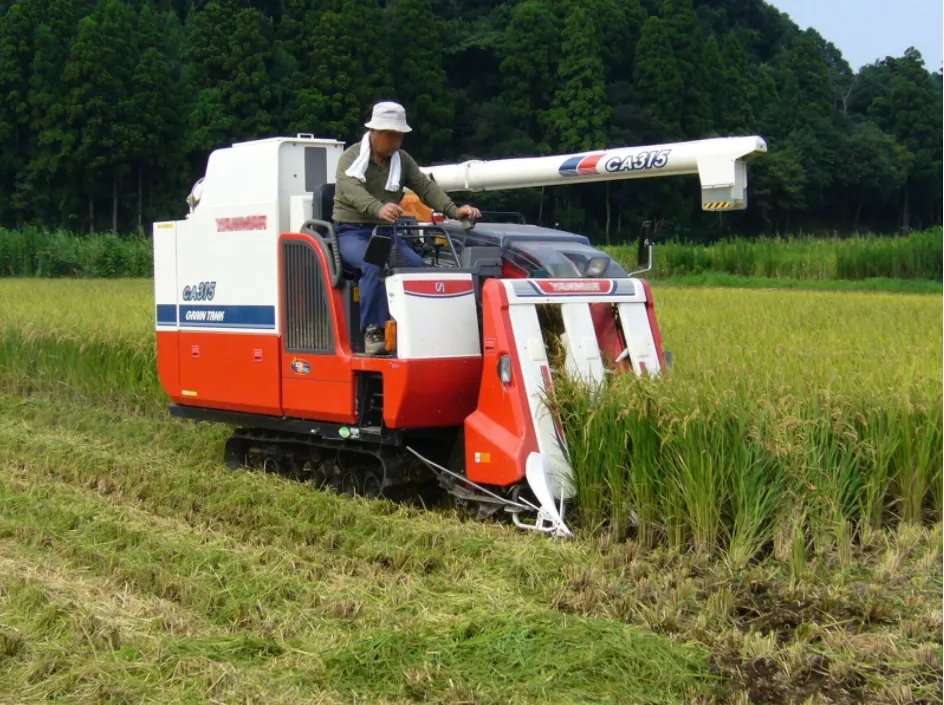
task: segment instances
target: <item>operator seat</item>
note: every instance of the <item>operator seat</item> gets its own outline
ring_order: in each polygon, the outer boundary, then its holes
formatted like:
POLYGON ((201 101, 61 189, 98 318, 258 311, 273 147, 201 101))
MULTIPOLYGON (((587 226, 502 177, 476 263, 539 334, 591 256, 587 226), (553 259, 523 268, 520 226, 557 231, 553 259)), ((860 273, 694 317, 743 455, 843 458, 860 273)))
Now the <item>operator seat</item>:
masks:
MULTIPOLYGON (((339 284, 345 309, 348 338, 353 349, 357 351, 363 351, 363 338, 357 321, 359 321, 359 296, 355 293, 361 274, 360 269, 352 267, 341 258, 341 280, 339 284)), ((334 203, 335 189, 335 183, 326 183, 319 186, 313 191, 312 206, 312 215, 314 219, 331 223, 332 229, 335 224, 332 219, 334 203)), ((337 246, 337 236, 333 233, 334 237, 325 240, 325 244, 328 248, 337 246)), ((333 257, 332 253, 327 252, 329 259, 333 257)))
MULTIPOLYGON (((333 183, 326 183, 317 187, 313 193, 312 206, 313 218, 333 223, 332 218, 336 185, 333 183)), ((360 277, 361 273, 359 269, 352 267, 342 259, 342 278, 349 280, 357 281, 360 277)))
POLYGON ((326 183, 317 187, 313 193, 312 210, 313 208, 313 217, 316 219, 332 222, 334 196, 335 196, 335 183, 326 183))

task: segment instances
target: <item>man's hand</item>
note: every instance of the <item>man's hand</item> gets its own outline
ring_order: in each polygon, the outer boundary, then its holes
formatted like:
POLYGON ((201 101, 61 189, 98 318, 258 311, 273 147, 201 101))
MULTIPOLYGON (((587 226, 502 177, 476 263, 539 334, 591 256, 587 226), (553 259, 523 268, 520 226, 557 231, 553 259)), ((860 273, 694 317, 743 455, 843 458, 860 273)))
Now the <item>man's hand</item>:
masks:
POLYGON ((378 213, 379 218, 389 223, 395 223, 400 215, 402 215, 403 209, 397 204, 391 202, 384 205, 378 213))
POLYGON ((481 211, 477 208, 471 205, 463 205, 456 210, 456 218, 460 220, 466 218, 477 220, 481 219, 481 211))

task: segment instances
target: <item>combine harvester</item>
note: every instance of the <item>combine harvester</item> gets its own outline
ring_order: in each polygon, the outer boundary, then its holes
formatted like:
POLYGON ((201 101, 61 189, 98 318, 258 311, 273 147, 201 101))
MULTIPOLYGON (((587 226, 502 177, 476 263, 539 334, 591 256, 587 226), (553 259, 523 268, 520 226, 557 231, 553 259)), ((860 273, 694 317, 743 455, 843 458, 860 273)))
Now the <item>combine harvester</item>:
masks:
MULTIPOLYGON (((396 225, 397 237, 408 239, 430 266, 405 270, 387 261, 393 226, 379 227, 369 248, 387 269, 386 289, 394 325, 387 325, 387 356, 365 356, 358 321, 358 274, 343 267, 330 217, 341 142, 303 135, 240 143, 212 152, 206 172, 188 199, 191 211, 185 220, 154 223, 154 249, 158 373, 174 416, 237 425, 224 453, 230 467, 254 466, 366 496, 408 494, 435 479, 462 503, 486 515, 504 509, 521 528, 569 536, 563 504, 574 492, 558 421, 543 403, 553 380, 548 345, 561 345, 564 372, 594 383, 610 369, 657 375, 665 362, 649 284, 629 274, 581 235, 520 223, 463 223, 419 216, 396 225)), ((447 191, 476 191, 690 174, 700 176, 703 210, 742 210, 746 205, 746 157, 767 151, 764 140, 753 135, 547 157, 468 162, 423 169, 447 191)))

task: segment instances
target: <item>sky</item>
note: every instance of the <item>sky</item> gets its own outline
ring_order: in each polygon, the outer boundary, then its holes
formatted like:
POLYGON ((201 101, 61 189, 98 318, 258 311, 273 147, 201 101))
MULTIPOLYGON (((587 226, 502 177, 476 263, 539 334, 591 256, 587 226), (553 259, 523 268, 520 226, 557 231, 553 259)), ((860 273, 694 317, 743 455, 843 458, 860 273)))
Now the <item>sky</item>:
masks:
POLYGON ((864 65, 889 56, 902 56, 909 46, 913 46, 921 52, 926 68, 931 71, 941 70, 942 64, 942 0, 766 0, 790 17, 802 29, 812 27, 839 49, 855 72, 864 65))

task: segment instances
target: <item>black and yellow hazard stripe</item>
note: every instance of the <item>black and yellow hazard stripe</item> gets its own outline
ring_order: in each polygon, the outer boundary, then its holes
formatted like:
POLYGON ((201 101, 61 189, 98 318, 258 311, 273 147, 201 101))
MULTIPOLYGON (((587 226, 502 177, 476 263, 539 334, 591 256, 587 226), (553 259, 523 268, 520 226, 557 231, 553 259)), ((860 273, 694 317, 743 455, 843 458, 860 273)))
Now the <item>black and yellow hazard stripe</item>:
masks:
POLYGON ((732 201, 716 201, 712 202, 703 202, 702 206, 704 211, 716 211, 732 209, 734 205, 732 201))

